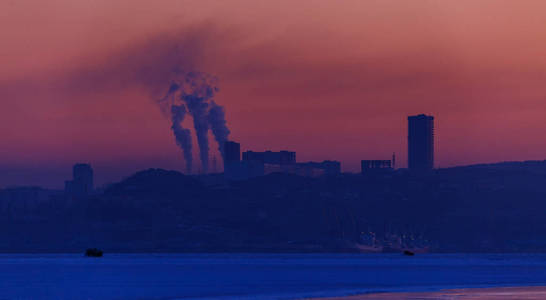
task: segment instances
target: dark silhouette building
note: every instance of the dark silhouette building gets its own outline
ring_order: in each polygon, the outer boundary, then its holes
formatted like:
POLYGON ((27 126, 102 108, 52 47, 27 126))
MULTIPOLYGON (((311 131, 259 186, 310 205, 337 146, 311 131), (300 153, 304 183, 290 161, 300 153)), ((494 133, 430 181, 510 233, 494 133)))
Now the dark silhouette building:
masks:
POLYGON ((336 161, 310 162, 300 163, 296 163, 296 152, 290 151, 280 151, 276 152, 272 151, 257 152, 253 151, 246 151, 242 153, 242 160, 239 159, 240 144, 233 142, 226 142, 225 147, 224 175, 227 179, 234 180, 243 180, 268 174, 275 173, 285 173, 296 174, 302 176, 315 177, 323 175, 338 175, 341 171, 340 162, 336 161))
POLYGON ((269 151, 261 152, 247 151, 243 153, 243 161, 255 161, 265 163, 263 164, 284 165, 292 164, 296 163, 296 153, 291 151, 281 151, 277 152, 269 151))
POLYGON ((389 171, 393 170, 393 161, 389 160, 362 160, 361 163, 361 170, 362 174, 366 174, 373 173, 379 171, 389 171))
POLYGON ((236 142, 231 141, 227 141, 224 145, 224 176, 229 179, 235 180, 239 180, 246 179, 250 177, 258 176, 263 175, 263 164, 250 164, 247 162, 241 161, 240 148, 240 144, 236 142))
POLYGON ((240 160, 240 144, 236 142, 230 141, 226 141, 224 145, 224 155, 223 159, 224 161, 224 165, 228 162, 239 162, 240 160))
POLYGON ((413 171, 423 171, 432 170, 434 167, 434 117, 422 114, 414 116, 408 116, 408 168, 413 171))
POLYGON ((93 191, 93 170, 89 164, 77 164, 73 166, 73 179, 65 182, 65 193, 70 196, 75 197, 84 197, 90 195, 93 191))

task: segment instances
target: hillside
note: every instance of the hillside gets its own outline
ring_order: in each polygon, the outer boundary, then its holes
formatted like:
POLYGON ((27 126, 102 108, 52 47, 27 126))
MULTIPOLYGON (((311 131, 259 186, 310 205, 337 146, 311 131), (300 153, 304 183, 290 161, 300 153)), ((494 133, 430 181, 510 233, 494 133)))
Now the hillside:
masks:
POLYGON ((144 251, 209 252, 223 251, 302 252, 336 252, 359 251, 357 245, 367 244, 372 235, 376 244, 391 247, 397 243, 439 252, 546 252, 546 162, 519 162, 440 169, 428 175, 415 176, 403 171, 380 177, 345 174, 335 177, 308 178, 278 173, 244 181, 226 182, 219 178, 205 180, 201 177, 186 176, 178 172, 153 169, 139 172, 109 187, 101 194, 72 203, 64 203, 60 198, 38 209, 2 210, 0 220, 4 239, 0 246, 1 251, 79 251, 87 247, 99 247, 109 251, 134 252, 144 251))

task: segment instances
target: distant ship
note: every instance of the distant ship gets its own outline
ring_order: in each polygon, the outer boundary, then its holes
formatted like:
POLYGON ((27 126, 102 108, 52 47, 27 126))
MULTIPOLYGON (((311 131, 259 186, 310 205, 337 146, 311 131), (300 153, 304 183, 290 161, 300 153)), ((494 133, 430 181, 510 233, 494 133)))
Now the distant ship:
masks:
POLYGON ((86 250, 85 255, 85 256, 90 257, 102 257, 103 255, 103 251, 96 248, 90 248, 86 250))
POLYGON ((409 252, 417 254, 418 253, 427 253, 430 251, 430 247, 427 241, 421 238, 416 238, 411 235, 404 235, 387 233, 384 238, 378 240, 373 232, 366 233, 362 233, 359 243, 354 244, 357 250, 362 253, 400 253, 409 252))

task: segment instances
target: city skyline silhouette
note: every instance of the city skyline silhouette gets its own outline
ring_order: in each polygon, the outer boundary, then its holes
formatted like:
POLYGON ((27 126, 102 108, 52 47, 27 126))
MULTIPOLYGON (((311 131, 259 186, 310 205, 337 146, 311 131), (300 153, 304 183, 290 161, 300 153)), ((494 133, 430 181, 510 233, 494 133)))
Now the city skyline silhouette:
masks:
POLYGON ((58 300, 208 299, 213 300, 253 299, 366 300, 431 299, 546 300, 546 1, 540 0, 92 0, 0 0, 0 295, 0 299, 58 300))
MULTIPOLYGON (((3 139, 0 166, 0 179, 6 185, 29 183, 49 186, 67 177, 72 164, 79 161, 92 162, 102 183, 111 182, 142 169, 154 167, 184 171, 184 158, 173 139, 170 121, 156 103, 168 90, 175 73, 194 71, 210 74, 218 79, 214 102, 224 108, 231 138, 255 151, 290 149, 298 153, 301 161, 340 160, 344 172, 359 172, 361 159, 383 159, 387 153, 397 153, 399 167, 407 166, 405 117, 422 113, 436 116, 436 168, 506 161, 543 160, 546 152, 545 132, 543 96, 546 92, 542 79, 546 43, 535 37, 544 35, 544 26, 536 26, 546 5, 540 2, 498 4, 487 0, 480 3, 448 3, 438 6, 420 2, 409 5, 394 1, 386 3, 348 1, 338 4, 322 1, 320 5, 304 3, 288 10, 278 9, 289 3, 257 5, 241 0, 234 4, 211 3, 202 5, 166 0, 153 9, 142 3, 124 5, 120 2, 73 5, 46 6, 42 3, 5 5, 6 25, 0 31, 8 39, 1 55, 0 86, 0 135, 3 139), (120 30, 105 30, 111 25, 120 30)), ((215 140, 210 136, 211 156, 220 157, 215 140)), ((190 115, 184 121, 185 128, 194 129, 190 115)), ((196 138, 193 142, 195 163, 199 161, 196 138)))

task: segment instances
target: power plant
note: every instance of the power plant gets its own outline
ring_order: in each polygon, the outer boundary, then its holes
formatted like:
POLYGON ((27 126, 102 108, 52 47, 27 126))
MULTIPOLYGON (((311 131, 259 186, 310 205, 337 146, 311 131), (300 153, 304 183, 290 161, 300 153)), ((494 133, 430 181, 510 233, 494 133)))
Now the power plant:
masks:
MULTIPOLYGON (((239 143, 232 141, 226 141, 221 148, 223 148, 224 173, 226 178, 241 180, 277 172, 295 174, 310 177, 315 177, 323 175, 335 175, 341 173, 341 166, 339 161, 308 162, 296 162, 296 152, 287 150, 275 151, 268 150, 260 152, 248 150, 241 153, 241 147, 239 143)), ((420 173, 432 170, 434 166, 434 117, 421 114, 408 117, 408 168, 410 172, 420 173)), ((396 156, 394 152, 391 159, 369 159, 361 160, 361 174, 366 175, 373 175, 388 174, 396 170, 396 156)))
MULTIPOLYGON (((259 152, 248 150, 241 154, 240 144, 229 140, 230 131, 227 126, 224 108, 216 103, 213 99, 218 90, 216 77, 200 72, 177 72, 173 77, 166 95, 157 101, 159 107, 171 117, 171 128, 177 144, 182 150, 185 162, 186 173, 191 174, 193 170, 192 141, 191 129, 184 127, 183 123, 187 115, 192 116, 195 134, 199 148, 199 155, 201 163, 201 172, 207 174, 209 170, 209 139, 208 134, 210 129, 218 145, 218 150, 223 159, 225 176, 229 178, 242 179, 275 172, 293 173, 308 176, 332 175, 341 173, 340 161, 309 162, 301 163, 296 162, 296 152, 284 150, 280 151, 268 151, 259 152)), ((421 114, 408 117, 408 168, 413 172, 431 171, 434 167, 434 117, 421 114)), ((394 153, 391 160, 361 160, 361 174, 372 174, 396 169, 394 153)))

